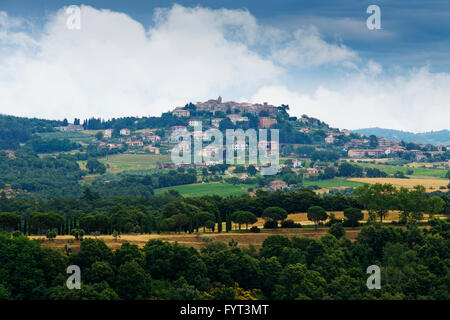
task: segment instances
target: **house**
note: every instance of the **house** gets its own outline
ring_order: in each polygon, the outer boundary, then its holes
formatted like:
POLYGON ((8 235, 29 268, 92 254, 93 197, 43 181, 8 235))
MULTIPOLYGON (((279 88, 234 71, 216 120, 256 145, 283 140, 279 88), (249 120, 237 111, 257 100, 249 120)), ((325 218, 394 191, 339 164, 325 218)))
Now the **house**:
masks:
POLYGON ((381 147, 389 147, 393 145, 394 143, 388 139, 384 138, 380 137, 382 138, 378 138, 378 146, 381 147))
POLYGON ((226 117, 229 118, 232 123, 236 125, 237 122, 249 121, 248 117, 244 117, 238 114, 230 114, 226 117))
POLYGON ((171 127, 170 128, 171 132, 178 131, 187 131, 187 130, 186 126, 173 126, 171 127))
POLYGON ((144 150, 151 152, 151 153, 160 154, 160 148, 151 146, 144 146, 143 149, 144 150))
POLYGON ((139 140, 130 140, 125 143, 129 146, 143 146, 143 141, 139 140))
POLYGON ((320 175, 319 171, 315 168, 307 168, 307 172, 305 173, 303 173, 303 179, 308 179, 313 176, 318 176, 320 175))
POLYGON ((287 183, 283 181, 279 180, 273 180, 267 185, 269 189, 274 190, 272 191, 281 190, 288 187, 287 183))
POLYGON ((190 111, 188 110, 186 110, 181 107, 177 107, 172 111, 172 115, 179 117, 189 117, 190 115, 190 111))
POLYGON ((335 139, 333 135, 329 135, 325 138, 325 142, 330 144, 334 143, 336 139, 335 139))
POLYGON ((83 125, 67 125, 69 126, 65 126, 55 127, 56 130, 67 132, 65 131, 83 131, 84 129, 83 125))
POLYGON ((259 123, 258 127, 261 128, 269 128, 273 125, 277 123, 277 120, 269 117, 260 117, 259 119, 259 123))
POLYGON ((131 131, 129 129, 125 128, 124 128, 120 130, 120 135, 122 135, 127 136, 131 134, 131 131))
POLYGON ((188 125, 192 127, 198 126, 202 126, 202 122, 201 120, 191 119, 188 121, 188 125))
POLYGON ((141 138, 142 136, 143 140, 149 141, 154 144, 157 143, 159 143, 161 141, 161 137, 157 135, 156 135, 151 131, 145 131, 141 133, 141 138))
POLYGON ((121 144, 115 144, 111 143, 106 145, 108 146, 110 150, 115 149, 121 148, 124 146, 121 144))
POLYGON ((353 149, 348 151, 348 157, 353 158, 363 158, 367 156, 372 157, 381 157, 386 154, 384 149, 353 149))
POLYGON ((304 133, 308 133, 311 131, 307 128, 302 128, 301 127, 300 132, 304 133))
POLYGON ((249 176, 247 174, 243 174, 238 178, 242 181, 246 181, 244 180, 248 179, 249 176))
POLYGON ((16 157, 15 152, 11 150, 5 150, 5 154, 6 153, 8 158, 11 159, 15 159, 16 157))
POLYGON ((104 134, 103 138, 110 139, 112 136, 113 129, 106 129, 105 131, 104 129, 104 134))

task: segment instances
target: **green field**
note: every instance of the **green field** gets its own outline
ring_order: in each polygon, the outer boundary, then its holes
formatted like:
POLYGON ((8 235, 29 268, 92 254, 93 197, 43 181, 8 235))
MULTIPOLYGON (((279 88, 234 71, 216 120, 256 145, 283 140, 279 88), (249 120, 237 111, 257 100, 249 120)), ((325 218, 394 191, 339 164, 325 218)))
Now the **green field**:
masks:
POLYGON ((414 170, 412 175, 418 178, 425 177, 444 178, 447 170, 443 169, 429 168, 419 168, 421 167, 414 168, 405 166, 385 165, 381 164, 361 163, 355 163, 363 167, 376 168, 387 173, 388 174, 392 175, 399 171, 403 172, 405 175, 408 170, 414 170))
POLYGON ((239 195, 247 192, 248 188, 254 187, 254 185, 243 185, 245 184, 238 185, 234 185, 226 183, 207 183, 201 184, 182 185, 180 186, 169 187, 165 188, 155 189, 155 194, 161 194, 169 190, 175 190, 179 192, 184 196, 195 197, 207 195, 218 195, 224 197, 235 195, 239 195))
POLYGON ((304 186, 311 186, 316 185, 319 187, 324 188, 328 188, 349 187, 357 187, 361 185, 363 185, 363 183, 356 182, 352 181, 347 181, 346 179, 342 178, 333 178, 335 179, 323 180, 312 181, 308 180, 304 180, 303 183, 304 186))
POLYGON ((117 154, 115 155, 111 155, 107 157, 100 158, 99 161, 103 162, 105 165, 109 165, 108 172, 111 173, 116 173, 121 172, 127 170, 144 170, 154 168, 156 167, 158 162, 166 162, 170 160, 170 155, 140 154, 117 154))
POLYGON ((87 143, 91 142, 94 138, 94 135, 85 133, 84 131, 63 132, 57 131, 55 132, 51 132, 39 133, 39 137, 40 137, 44 139, 68 139, 75 142, 87 143))

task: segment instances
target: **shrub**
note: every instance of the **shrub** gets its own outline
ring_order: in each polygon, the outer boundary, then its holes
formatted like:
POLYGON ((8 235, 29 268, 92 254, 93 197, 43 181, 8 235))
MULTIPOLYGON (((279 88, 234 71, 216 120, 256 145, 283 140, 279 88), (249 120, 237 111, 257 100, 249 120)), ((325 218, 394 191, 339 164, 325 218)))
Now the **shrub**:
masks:
POLYGON ((273 229, 278 227, 278 223, 275 221, 271 220, 264 222, 264 228, 267 229, 273 229))
POLYGON ((329 228, 328 233, 332 234, 334 236, 338 239, 345 235, 345 231, 342 223, 335 223, 329 228))
POLYGON ((299 223, 296 223, 292 220, 285 220, 281 222, 281 228, 300 228, 303 226, 299 223))
POLYGON ((260 233, 260 229, 256 226, 252 226, 254 227, 251 227, 249 231, 253 233, 260 233))

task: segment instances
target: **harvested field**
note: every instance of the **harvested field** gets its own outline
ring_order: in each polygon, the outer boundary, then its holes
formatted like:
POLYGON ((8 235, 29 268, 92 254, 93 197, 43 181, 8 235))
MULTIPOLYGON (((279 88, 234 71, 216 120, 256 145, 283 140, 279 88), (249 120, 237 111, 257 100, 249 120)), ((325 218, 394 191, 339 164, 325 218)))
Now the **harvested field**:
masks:
MULTIPOLYGON (((143 247, 149 239, 156 239, 166 241, 173 243, 177 242, 182 245, 193 247, 197 249, 201 249, 205 243, 203 239, 206 237, 217 241, 221 241, 227 243, 233 239, 238 242, 238 246, 242 248, 246 248, 252 245, 257 249, 260 249, 264 240, 271 235, 278 234, 290 237, 297 236, 317 239, 326 234, 329 228, 320 228, 316 231, 311 228, 299 229, 287 229, 265 230, 260 233, 234 232, 226 233, 216 233, 180 234, 132 234, 122 235, 119 239, 115 240, 111 235, 99 236, 98 239, 103 239, 108 246, 112 249, 120 248, 122 243, 129 242, 137 245, 143 247)), ((57 249, 62 250, 66 244, 75 252, 79 251, 80 241, 73 241, 73 243, 67 243, 75 237, 66 235, 68 236, 59 236, 53 240, 43 240, 42 245, 57 249)), ((359 229, 346 229, 346 235, 349 239, 354 240, 359 232, 359 229)), ((31 236, 32 239, 43 239, 43 236, 31 236)), ((93 236, 85 236, 85 238, 93 238, 93 236)))
POLYGON ((351 178, 347 180, 358 182, 371 184, 380 183, 388 183, 392 184, 397 187, 405 187, 411 189, 417 185, 423 185, 428 192, 439 190, 441 186, 447 187, 449 180, 441 179, 410 179, 388 178, 351 178))

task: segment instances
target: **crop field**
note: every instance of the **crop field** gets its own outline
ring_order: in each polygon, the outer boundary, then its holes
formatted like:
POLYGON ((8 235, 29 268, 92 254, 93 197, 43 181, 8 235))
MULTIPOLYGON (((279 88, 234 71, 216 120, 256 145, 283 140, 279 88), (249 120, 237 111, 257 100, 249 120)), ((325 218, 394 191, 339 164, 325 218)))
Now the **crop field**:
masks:
POLYGON ((115 155, 111 155, 107 157, 100 158, 99 161, 103 162, 105 165, 109 165, 108 172, 111 173, 118 173, 127 170, 144 170, 154 168, 156 167, 158 162, 165 162, 170 160, 170 155, 140 154, 119 154, 115 155))
MULTIPOLYGON (((177 233, 165 234, 131 234, 123 235, 119 238, 115 239, 110 235, 98 236, 97 239, 103 239, 108 246, 113 249, 119 248, 123 243, 128 242, 142 247, 151 239, 156 239, 166 241, 200 249, 205 245, 205 238, 228 243, 232 240, 237 241, 240 248, 246 248, 251 245, 256 249, 260 249, 264 240, 269 236, 277 234, 289 237, 289 238, 294 236, 318 239, 327 233, 328 228, 320 228, 316 231, 312 228, 299 228, 295 229, 276 229, 264 230, 259 233, 240 232, 218 233, 195 233, 191 234, 185 233, 175 234, 177 233)), ((65 245, 71 247, 74 252, 78 251, 80 246, 79 241, 74 241, 74 236, 59 236, 53 240, 41 240, 43 245, 57 249, 63 249, 65 245)), ((346 229, 346 235, 350 240, 354 240, 359 232, 359 229, 346 229)), ((43 239, 42 237, 36 236, 31 236, 32 239, 43 239)), ((85 236, 85 238, 95 238, 92 236, 85 236)))
POLYGON ((224 197, 235 195, 239 195, 247 192, 248 188, 254 187, 254 185, 250 185, 244 184, 235 185, 227 183, 200 183, 196 184, 186 185, 155 189, 155 194, 161 194, 169 190, 175 190, 179 192, 184 196, 195 197, 207 195, 218 195, 224 197))
POLYGON ((304 180, 303 183, 304 186, 311 186, 315 185, 322 188, 329 188, 350 187, 357 187, 363 184, 363 183, 347 180, 349 179, 339 178, 333 178, 335 179, 321 180, 314 181, 308 180, 304 180))
POLYGON ((388 178, 351 178, 348 180, 363 183, 373 184, 378 183, 388 183, 392 184, 397 187, 405 187, 411 189, 417 185, 423 185, 428 192, 439 190, 441 186, 446 188, 450 180, 440 179, 410 179, 388 178))
MULTIPOLYGON (((138 234, 124 234, 116 239, 111 235, 104 235, 95 237, 88 235, 84 238, 92 238, 103 239, 108 246, 113 249, 119 248, 123 243, 128 242, 135 244, 142 247, 151 239, 156 239, 175 243, 200 249, 204 246, 206 238, 227 243, 232 240, 238 241, 238 247, 245 248, 252 246, 256 249, 260 249, 264 240, 271 235, 281 235, 289 237, 302 237, 318 239, 327 233, 328 227, 320 227, 315 231, 311 222, 307 220, 306 213, 294 213, 287 217, 297 223, 301 223, 305 228, 269 229, 262 229, 260 233, 255 233, 245 232, 245 225, 240 226, 242 231, 238 231, 238 226, 233 223, 232 226, 233 231, 229 232, 215 233, 208 229, 204 233, 200 227, 200 232, 191 234, 185 233, 138 234)), ((63 249, 65 245, 70 246, 75 252, 79 251, 80 241, 75 241, 73 236, 66 235, 64 236, 58 236, 53 240, 46 239, 42 236, 29 236, 33 239, 39 239, 43 245, 57 249, 63 249)), ((359 228, 345 228, 347 238, 354 241, 360 230, 359 228)), ((383 222, 387 223, 398 220, 400 212, 396 211, 391 211, 383 222)), ((342 211, 327 212, 329 214, 333 213, 336 218, 345 218, 342 211)), ((263 227, 264 220, 258 217, 258 221, 253 226, 263 227)), ((364 210, 364 220, 368 219, 368 213, 364 210)), ((225 230, 225 223, 223 223, 223 230, 225 230)), ((441 217, 439 214, 435 217, 441 217)))
POLYGON ((408 170, 413 170, 412 176, 429 177, 444 178, 447 170, 443 169, 423 167, 415 167, 417 166, 411 167, 405 166, 385 165, 381 164, 361 163, 356 163, 359 165, 365 167, 376 168, 387 173, 392 175, 399 171, 403 172, 406 176, 408 170))

